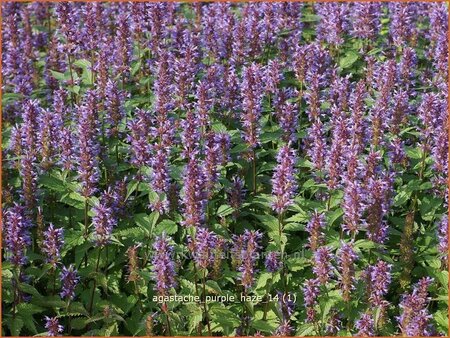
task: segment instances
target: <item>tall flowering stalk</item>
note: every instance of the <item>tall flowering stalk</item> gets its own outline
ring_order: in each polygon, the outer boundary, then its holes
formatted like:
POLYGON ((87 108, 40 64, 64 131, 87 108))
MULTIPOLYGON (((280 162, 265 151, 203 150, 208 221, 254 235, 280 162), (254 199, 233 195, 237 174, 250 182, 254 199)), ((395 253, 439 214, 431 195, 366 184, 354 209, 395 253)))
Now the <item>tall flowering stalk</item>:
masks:
POLYGON ((307 315, 306 322, 315 322, 316 318, 316 312, 315 307, 318 303, 318 297, 320 293, 320 283, 318 279, 306 279, 304 285, 303 289, 304 299, 304 303, 307 311, 307 315))
POLYGON ((358 3, 360 2, 351 4, 351 13, 352 21, 351 35, 358 38, 371 40, 376 38, 378 36, 381 26, 381 22, 380 20, 382 12, 382 3, 358 3))
POLYGON ((173 260, 173 246, 169 244, 169 239, 164 233, 162 235, 156 238, 153 245, 154 255, 152 261, 153 280, 155 281, 155 289, 159 295, 167 295, 169 290, 177 285, 176 280, 175 264, 173 260))
POLYGON ((207 203, 206 196, 206 192, 204 188, 205 181, 204 174, 200 165, 199 160, 195 157, 191 157, 186 165, 183 179, 184 183, 181 198, 181 202, 183 206, 183 220, 182 224, 187 227, 192 226, 198 226, 202 225, 205 219, 206 203, 207 203))
POLYGON ((319 38, 333 46, 337 46, 341 45, 344 41, 343 34, 347 31, 348 27, 347 19, 349 7, 346 3, 345 5, 337 3, 321 3, 314 6, 317 12, 320 17, 319 25, 317 29, 319 38))
POLYGON ((51 223, 45 232, 44 230, 44 239, 42 245, 42 250, 44 254, 45 252, 46 257, 46 261, 55 269, 57 264, 60 260, 60 253, 63 243, 64 243, 63 238, 63 228, 55 228, 51 223))
POLYGON ((448 239, 449 241, 448 232, 448 216, 444 215, 442 219, 438 224, 437 231, 439 243, 438 241, 438 249, 442 257, 442 261, 444 266, 448 266, 448 239))
POLYGON ((354 263, 358 257, 357 256, 353 249, 353 243, 346 243, 342 242, 340 248, 337 253, 337 258, 340 275, 339 279, 340 279, 341 290, 344 302, 349 302, 351 297, 351 293, 355 286, 354 284, 355 280, 355 268, 354 263))
POLYGON ((296 159, 295 151, 288 144, 281 148, 277 156, 277 163, 272 179, 272 194, 275 199, 271 206, 279 215, 283 214, 292 203, 297 187, 295 175, 296 171, 295 169, 296 159))
MULTIPOLYGON (((260 125, 262 98, 262 73, 261 66, 255 63, 253 63, 249 66, 244 67, 242 73, 241 94, 243 99, 242 104, 243 113, 241 118, 243 127, 243 138, 249 150, 249 154, 247 154, 247 160, 255 162, 255 149, 259 143, 260 125)), ((256 186, 254 186, 254 191, 256 191, 256 186)))
POLYGON ((363 337, 367 337, 374 336, 375 334, 374 321, 372 316, 368 313, 365 313, 361 315, 361 316, 355 323, 355 327, 358 331, 357 330, 357 335, 363 337))
POLYGON ((321 246, 323 245, 325 235, 323 231, 326 226, 325 220, 325 216, 323 213, 319 213, 315 211, 306 225, 305 229, 309 234, 308 240, 310 249, 314 252, 321 246))
POLYGON ((237 268, 240 273, 240 279, 245 292, 252 287, 254 282, 255 264, 258 258, 259 258, 260 242, 262 238, 262 233, 255 231, 245 230, 244 234, 238 236, 236 235, 233 236, 233 252, 237 260, 237 268))
POLYGON ((98 125, 98 118, 96 92, 92 90, 87 90, 84 101, 82 105, 78 107, 78 112, 79 116, 77 138, 78 136, 78 172, 82 187, 81 192, 86 199, 96 192, 98 188, 97 185, 100 177, 99 166, 99 159, 100 147, 98 137, 99 128, 98 125))
POLYGON ((432 318, 428 311, 428 305, 431 299, 428 295, 428 289, 433 282, 433 279, 429 277, 423 277, 414 287, 412 293, 403 295, 401 303, 400 302, 401 315, 397 318, 401 332, 407 336, 432 336, 434 333, 434 329, 430 321, 432 318))
POLYGON ((384 243, 388 234, 388 227, 385 219, 384 219, 388 212, 390 205, 392 190, 392 179, 388 176, 376 179, 369 179, 367 190, 367 199, 365 203, 367 212, 367 215, 365 219, 365 223, 368 231, 367 234, 368 238, 373 241, 379 243, 384 243))
POLYGON ((19 268, 27 263, 26 250, 31 245, 30 228, 32 224, 26 216, 24 207, 16 204, 7 210, 6 209, 4 222, 5 238, 5 247, 8 259, 15 267, 19 268))
MULTIPOLYGON (((176 280, 175 264, 173 260, 173 246, 169 242, 169 238, 163 233, 162 235, 156 238, 154 244, 153 243, 154 255, 152 261, 152 270, 153 274, 152 277, 155 282, 155 289, 159 295, 164 296, 168 294, 169 290, 177 285, 176 280)), ((171 332, 170 322, 167 304, 163 302, 162 310, 165 312, 167 321, 167 330, 170 336, 171 332)))
POLYGON ((75 296, 75 287, 79 284, 80 278, 77 271, 73 265, 71 265, 68 267, 63 266, 60 276, 60 279, 62 283, 60 295, 61 299, 69 300, 73 300, 75 296))
POLYGON ((94 227, 94 238, 95 242, 99 247, 103 247, 109 243, 111 237, 112 231, 117 222, 116 218, 114 216, 111 208, 106 206, 104 203, 100 202, 100 203, 93 207, 94 215, 92 220, 94 227))
POLYGON ((46 324, 45 322, 45 327, 48 331, 47 332, 48 336, 61 336, 61 334, 64 330, 64 328, 63 326, 59 324, 59 319, 56 317, 51 317, 45 316, 46 324))
POLYGON ((332 256, 331 249, 328 247, 320 247, 314 252, 313 265, 313 271, 318 280, 321 285, 325 285, 329 280, 333 273, 332 270, 332 266, 331 261, 333 257, 332 256))

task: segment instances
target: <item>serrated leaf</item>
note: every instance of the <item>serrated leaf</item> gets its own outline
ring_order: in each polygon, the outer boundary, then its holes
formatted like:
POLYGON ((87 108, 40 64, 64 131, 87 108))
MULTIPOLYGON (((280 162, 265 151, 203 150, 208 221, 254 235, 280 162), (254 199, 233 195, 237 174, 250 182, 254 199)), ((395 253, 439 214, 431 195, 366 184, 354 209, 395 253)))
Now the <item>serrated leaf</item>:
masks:
POLYGON ((166 219, 162 221, 156 226, 154 233, 156 234, 154 235, 161 235, 163 232, 167 234, 167 235, 171 235, 175 234, 178 230, 178 226, 175 222, 171 220, 166 219))
POLYGON ((349 68, 358 60, 359 56, 360 55, 356 52, 354 51, 350 51, 339 61, 340 68, 344 69, 349 68))
POLYGON ((263 332, 269 333, 273 333, 276 329, 277 328, 277 324, 276 323, 262 320, 256 320, 251 322, 251 326, 256 330, 263 332))
POLYGON ((221 217, 225 217, 233 213, 235 209, 228 205, 222 205, 218 208, 217 212, 217 216, 221 217))

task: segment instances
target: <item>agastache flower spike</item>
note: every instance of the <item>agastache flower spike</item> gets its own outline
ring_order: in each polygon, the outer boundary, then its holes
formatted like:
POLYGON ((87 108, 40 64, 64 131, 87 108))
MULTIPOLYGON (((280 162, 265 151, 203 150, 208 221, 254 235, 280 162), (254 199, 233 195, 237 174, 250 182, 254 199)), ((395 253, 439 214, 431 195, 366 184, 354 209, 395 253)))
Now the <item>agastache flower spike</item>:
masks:
POLYGON ((355 323, 355 327, 358 331, 356 336, 367 337, 374 336, 375 332, 374 327, 374 321, 372 317, 369 313, 364 313, 355 323))
POLYGON ((26 207, 29 212, 32 212, 36 204, 37 198, 36 194, 37 186, 37 175, 35 165, 35 161, 36 159, 33 153, 29 150, 25 150, 25 151, 21 158, 20 163, 21 166, 19 171, 22 179, 22 187, 21 196, 23 199, 26 207))
POLYGON ((367 199, 365 203, 367 212, 365 223, 368 231, 367 234, 368 238, 373 241, 378 243, 382 243, 386 240, 388 227, 385 219, 383 218, 387 215, 390 205, 392 185, 391 178, 387 176, 376 179, 369 179, 367 190, 367 199))
POLYGON ((63 127, 61 131, 60 140, 60 155, 59 166, 64 170, 69 171, 73 169, 74 165, 74 160, 75 154, 73 140, 75 136, 73 132, 67 127, 63 127))
POLYGON ((214 253, 213 251, 216 245, 218 238, 214 233, 203 228, 198 227, 195 237, 195 239, 188 237, 188 246, 194 257, 195 264, 201 269, 206 269, 211 266, 214 262, 214 253))
POLYGON ((265 69, 265 73, 263 77, 263 81, 265 84, 265 91, 266 93, 275 94, 278 89, 278 86, 282 79, 282 66, 278 60, 274 59, 269 61, 265 69))
POLYGON ((46 324, 45 322, 45 327, 48 331, 47 332, 48 336, 61 336, 61 334, 64 330, 64 328, 63 326, 59 324, 59 319, 56 317, 51 317, 45 316, 46 324))
POLYGON ((351 35, 359 38, 373 40, 377 37, 381 27, 381 23, 382 7, 381 3, 363 3, 357 2, 353 3, 351 8, 352 24, 351 35))
POLYGON ((283 132, 283 140, 286 142, 297 142, 296 129, 298 126, 298 109, 297 105, 287 102, 280 106, 281 110, 277 114, 279 122, 280 127, 283 132))
POLYGON ((192 226, 199 226, 203 224, 205 217, 205 209, 207 201, 206 198, 206 193, 204 187, 205 180, 203 171, 201 169, 199 161, 196 157, 191 157, 184 170, 184 187, 182 193, 181 202, 183 206, 183 219, 182 224, 187 227, 192 226))
POLYGON ((429 277, 424 277, 415 285, 412 293, 403 295, 402 300, 400 304, 401 314, 397 319, 402 333, 407 336, 429 336, 433 335, 433 331, 430 321, 432 317, 429 313, 427 308, 428 304, 431 299, 428 295, 428 291, 427 290, 434 280, 429 277))
POLYGON ((277 163, 272 179, 272 193, 276 200, 272 203, 272 207, 278 214, 282 214, 292 204, 295 193, 297 189, 297 185, 295 176, 296 170, 295 171, 296 158, 295 151, 291 149, 289 144, 281 148, 277 156, 277 163))
POLYGON ((239 214, 239 210, 242 205, 245 193, 244 186, 244 180, 241 178, 237 176, 233 176, 231 180, 231 186, 227 191, 227 192, 230 205, 231 206, 236 210, 233 212, 233 217, 236 218, 239 214))
POLYGON ((312 145, 307 150, 309 158, 310 157, 314 167, 314 176, 318 172, 323 172, 325 168, 326 144, 325 132, 324 127, 322 122, 318 118, 312 125, 309 129, 309 141, 312 145))
POLYGON ((16 204, 14 206, 8 209, 5 213, 4 227, 5 245, 5 250, 8 255, 8 260, 15 266, 21 266, 27 264, 27 258, 25 255, 26 250, 31 244, 30 230, 31 222, 25 217, 25 208, 16 204))
POLYGON ((344 302, 350 302, 351 293, 354 288, 355 271, 354 262, 358 258, 356 254, 353 249, 353 243, 345 243, 341 242, 341 247, 337 253, 337 257, 339 269, 341 275, 339 279, 340 283, 344 302))
POLYGON ((110 207, 106 207, 101 201, 100 203, 93 207, 94 216, 92 220, 94 227, 94 239, 97 245, 101 247, 105 246, 110 240, 113 229, 117 223, 117 221, 113 215, 110 207))
POLYGON ((275 272, 279 271, 282 265, 282 262, 280 262, 280 258, 281 254, 279 252, 275 251, 270 251, 272 252, 267 253, 265 261, 265 266, 268 272, 274 273, 275 272))
POLYGON ((325 228, 325 215, 316 211, 315 210, 312 216, 305 228, 305 229, 309 234, 308 240, 310 249, 314 252, 323 244, 324 240, 324 235, 323 231, 325 228))
POLYGON ((416 39, 417 35, 417 28, 414 21, 417 16, 417 8, 415 3, 389 3, 390 29, 390 35, 393 39, 394 45, 398 46, 402 46, 406 44, 410 39, 416 39))
POLYGON ((63 122, 60 115, 47 109, 43 110, 39 116, 39 122, 38 141, 39 151, 42 157, 41 163, 41 167, 45 170, 49 170, 54 163, 54 158, 56 154, 56 150, 60 141, 61 129, 63 125, 63 122))
MULTIPOLYGON (((168 193, 170 184, 169 153, 170 150, 160 144, 155 144, 153 148, 153 157, 151 160, 152 169, 153 169, 151 176, 151 186, 154 191, 159 194, 168 193)), ((151 208, 156 211, 162 214, 163 213, 169 211, 169 205, 167 199, 161 200, 161 196, 158 196, 157 200, 151 203, 151 208)))
POLYGON ((129 121, 127 126, 130 132, 127 138, 131 145, 131 157, 130 162, 138 168, 148 165, 150 161, 150 146, 148 140, 148 131, 150 128, 150 113, 144 110, 138 109, 136 112, 133 120, 129 121))
POLYGON ((51 264, 53 268, 56 268, 57 263, 59 263, 60 259, 60 253, 63 243, 63 228, 55 228, 51 223, 45 232, 44 230, 44 235, 43 239, 42 248, 43 253, 45 253, 47 262, 51 264))
POLYGON ((82 195, 87 198, 97 191, 97 185, 99 178, 99 158, 100 146, 97 137, 99 129, 98 128, 98 119, 96 97, 96 91, 88 90, 85 95, 85 99, 82 105, 78 108, 79 112, 78 131, 78 172, 82 186, 82 195))
POLYGON ((336 46, 341 45, 344 41, 343 35, 348 27, 348 23, 346 19, 348 15, 349 6, 345 3, 333 3, 319 3, 314 6, 317 10, 317 12, 320 17, 320 21, 317 30, 319 39, 323 40, 332 45, 336 46))
POLYGON ((73 265, 71 264, 67 269, 64 265, 60 274, 60 279, 62 283, 61 289, 60 296, 63 299, 73 300, 75 296, 75 288, 79 282, 80 278, 77 271, 73 265))
POLYGON ((163 233, 162 235, 156 238, 154 244, 153 243, 154 255, 152 261, 152 270, 153 274, 152 279, 156 282, 155 289, 158 293, 158 294, 163 296, 166 295, 171 288, 176 286, 176 279, 175 264, 172 257, 173 253, 173 246, 169 244, 169 238, 163 233))
MULTIPOLYGON (((243 108, 242 121, 244 131, 243 132, 243 138, 250 150, 254 150, 259 143, 260 125, 261 110, 263 90, 262 89, 262 76, 261 67, 257 64, 254 63, 249 66, 244 67, 242 72, 243 74, 243 78, 241 86, 241 94, 243 98, 242 104, 243 108)), ((253 156, 249 155, 248 160, 252 160, 253 156)))
POLYGON ((442 260, 445 267, 448 263, 448 239, 449 241, 448 232, 448 216, 444 215, 441 220, 438 224, 437 230, 438 238, 438 250, 440 254, 442 256, 442 260))
POLYGON ((182 147, 183 145, 182 157, 188 159, 190 158, 199 152, 200 140, 199 126, 199 122, 196 116, 192 110, 187 110, 185 119, 181 123, 182 130, 181 135, 182 147))
POLYGON ((306 322, 310 322, 310 323, 315 321, 316 312, 314 308, 317 303, 318 305, 318 297, 320 293, 320 284, 318 279, 306 279, 304 285, 303 289, 304 299, 304 303, 307 311, 307 315, 306 322))
POLYGON ((359 181, 355 178, 345 177, 343 181, 344 183, 344 196, 342 206, 344 213, 343 219, 342 228, 347 234, 352 234, 354 237, 359 231, 360 226, 361 228, 364 208, 364 192, 359 181))
POLYGON ((124 95, 123 91, 119 90, 116 82, 109 80, 106 85, 105 92, 106 99, 105 106, 107 114, 107 120, 110 126, 109 130, 109 134, 114 137, 118 135, 119 131, 119 125, 121 121, 125 114, 123 105, 124 103, 124 95))
POLYGON ((234 245, 233 246, 233 251, 237 257, 239 261, 238 271, 241 273, 240 278, 242 284, 245 289, 251 288, 254 283, 255 265, 259 257, 260 244, 259 244, 262 238, 262 233, 253 230, 251 231, 246 229, 243 235, 236 236, 236 234, 233 238, 234 245))
POLYGON ((332 258, 332 254, 330 248, 326 247, 320 247, 314 252, 313 271, 321 285, 325 285, 332 275, 332 266, 331 262, 332 258))
POLYGON ((391 282, 391 265, 383 261, 379 260, 372 268, 370 274, 371 281, 370 284, 371 288, 371 292, 369 300, 372 305, 376 307, 385 307, 387 302, 384 298, 388 291, 388 288, 391 282))

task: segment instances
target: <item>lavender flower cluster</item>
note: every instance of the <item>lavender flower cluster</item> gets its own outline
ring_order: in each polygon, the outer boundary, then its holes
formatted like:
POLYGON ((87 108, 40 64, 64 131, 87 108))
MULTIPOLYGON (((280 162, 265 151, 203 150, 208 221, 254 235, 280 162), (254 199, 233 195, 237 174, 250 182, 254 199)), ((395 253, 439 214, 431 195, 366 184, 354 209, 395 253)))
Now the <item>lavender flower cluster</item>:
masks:
POLYGON ((436 336, 448 333, 448 77, 448 5, 442 2, 243 2, 182 3, 174 2, 2 2, 2 183, 3 276, 2 319, 4 335, 211 336, 353 336, 436 336), (179 302, 177 297, 195 297, 192 302, 179 302))

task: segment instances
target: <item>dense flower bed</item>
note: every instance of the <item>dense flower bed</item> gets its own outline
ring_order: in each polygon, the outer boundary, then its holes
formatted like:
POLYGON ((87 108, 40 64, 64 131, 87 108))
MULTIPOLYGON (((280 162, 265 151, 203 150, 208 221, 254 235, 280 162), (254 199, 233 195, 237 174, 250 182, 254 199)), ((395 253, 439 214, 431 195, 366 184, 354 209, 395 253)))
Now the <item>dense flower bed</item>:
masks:
POLYGON ((2 305, 3 335, 348 335, 446 335, 448 330, 447 213, 448 132, 447 123, 448 72, 447 3, 98 3, 2 3, 3 246, 2 305))

